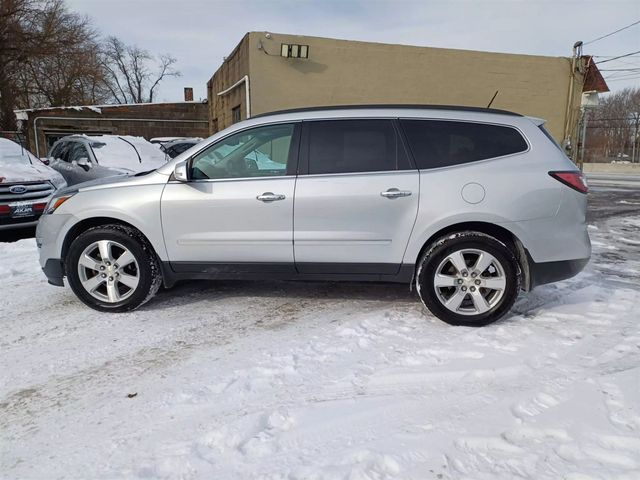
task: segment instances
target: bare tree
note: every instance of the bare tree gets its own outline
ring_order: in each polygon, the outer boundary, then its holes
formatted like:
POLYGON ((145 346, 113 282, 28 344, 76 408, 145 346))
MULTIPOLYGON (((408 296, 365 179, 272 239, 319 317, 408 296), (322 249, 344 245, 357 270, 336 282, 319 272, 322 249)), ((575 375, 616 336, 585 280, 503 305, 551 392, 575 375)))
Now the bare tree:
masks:
POLYGON ((112 36, 102 41, 89 18, 69 11, 63 0, 0 0, 0 130, 15 130, 14 109, 102 103, 129 103, 154 102, 159 84, 166 78, 180 75, 175 69, 176 59, 168 55, 161 55, 156 59, 150 52, 135 46, 129 46, 112 36))
POLYGON ((37 30, 55 36, 56 43, 53 48, 38 49, 25 60, 16 74, 19 94, 18 102, 32 108, 56 105, 77 105, 99 103, 109 100, 109 92, 104 86, 104 71, 95 53, 100 48, 98 34, 87 17, 68 12, 61 0, 49 4, 49 8, 40 11, 35 17, 34 22, 37 30))
POLYGON ((105 83, 114 100, 119 104, 153 102, 155 93, 158 86, 163 79, 173 76, 180 76, 180 72, 174 69, 176 59, 166 54, 159 56, 157 61, 151 53, 134 45, 126 45, 116 37, 110 36, 105 40, 102 53, 102 64, 106 72, 105 83))
POLYGON ((627 88, 608 95, 602 99, 599 107, 593 112, 593 116, 589 121, 586 147, 591 161, 618 159, 638 162, 640 155, 640 138, 638 134, 640 130, 640 88, 627 88))
POLYGON ((68 11, 63 0, 0 0, 0 129, 15 129, 14 109, 48 106, 92 103, 109 99, 110 95, 105 86, 103 67, 94 54, 99 50, 99 37, 88 18, 68 11))

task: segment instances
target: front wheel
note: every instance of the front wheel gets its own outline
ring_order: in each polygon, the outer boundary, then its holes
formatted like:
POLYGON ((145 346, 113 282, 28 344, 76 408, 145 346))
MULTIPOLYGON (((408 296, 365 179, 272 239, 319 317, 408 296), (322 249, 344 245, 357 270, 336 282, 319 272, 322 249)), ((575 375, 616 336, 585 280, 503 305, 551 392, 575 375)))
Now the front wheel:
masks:
POLYGON ((505 244, 490 236, 479 232, 459 232, 439 240, 425 253, 419 262, 416 278, 417 291, 424 305, 435 315, 442 320, 452 325, 481 326, 494 322, 502 317, 509 311, 516 299, 520 288, 520 270, 518 262, 513 253, 505 244))
POLYGON ((106 225, 89 229, 77 237, 72 243, 66 256, 65 269, 70 286, 78 298, 88 306, 100 311, 119 312, 135 309, 150 299, 158 291, 162 279, 158 260, 153 250, 144 237, 135 229, 121 225, 106 225))

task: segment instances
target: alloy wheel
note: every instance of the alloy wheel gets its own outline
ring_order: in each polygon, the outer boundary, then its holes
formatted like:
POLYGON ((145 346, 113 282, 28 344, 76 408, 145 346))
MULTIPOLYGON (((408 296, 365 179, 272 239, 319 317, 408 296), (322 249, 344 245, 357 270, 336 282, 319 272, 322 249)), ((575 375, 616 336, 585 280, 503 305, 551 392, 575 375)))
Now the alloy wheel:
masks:
POLYGON ((134 293, 140 282, 140 270, 137 261, 132 253, 120 243, 110 240, 99 240, 86 247, 79 257, 77 268, 80 282, 83 288, 93 297, 103 302, 116 303, 123 301, 134 293))
POLYGON ((485 251, 478 249, 463 249, 452 252, 442 260, 435 271, 434 286, 437 298, 448 310, 461 315, 482 315, 497 306, 504 295, 506 287, 506 277, 503 265, 492 255, 485 251))

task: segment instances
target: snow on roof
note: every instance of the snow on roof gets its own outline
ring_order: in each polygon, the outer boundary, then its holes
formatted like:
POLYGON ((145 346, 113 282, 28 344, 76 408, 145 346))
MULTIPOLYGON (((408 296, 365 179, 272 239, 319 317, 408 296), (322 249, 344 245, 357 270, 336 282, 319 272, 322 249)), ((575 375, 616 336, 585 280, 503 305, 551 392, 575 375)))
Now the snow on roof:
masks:
POLYGON ((102 113, 101 110, 110 108, 143 106, 156 105, 164 105, 187 104, 195 104, 206 103, 206 99, 202 101, 194 101, 162 102, 115 104, 91 105, 63 106, 57 106, 38 108, 14 110, 14 113, 18 119, 18 114, 42 111, 61 110, 72 110, 81 111, 85 109, 93 111, 97 113, 102 113))

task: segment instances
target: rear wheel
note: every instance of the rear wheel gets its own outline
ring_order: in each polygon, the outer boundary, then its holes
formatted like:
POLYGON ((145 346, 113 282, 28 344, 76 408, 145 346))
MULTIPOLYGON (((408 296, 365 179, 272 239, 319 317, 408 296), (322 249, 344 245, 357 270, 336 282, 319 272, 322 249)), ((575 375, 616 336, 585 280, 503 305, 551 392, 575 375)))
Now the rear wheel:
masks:
POLYGON ((81 301, 92 308, 100 311, 121 312, 135 309, 150 299, 158 290, 161 284, 160 266, 157 257, 145 238, 136 230, 130 227, 119 225, 107 225, 89 229, 77 237, 70 246, 65 265, 66 274, 71 288, 81 301))
POLYGON ((513 253, 505 244, 490 236, 479 232, 460 232, 441 239, 428 249, 419 262, 416 280, 418 293, 424 305, 435 315, 442 320, 452 325, 483 326, 498 320, 509 311, 516 299, 520 288, 520 271, 518 263, 513 253))

